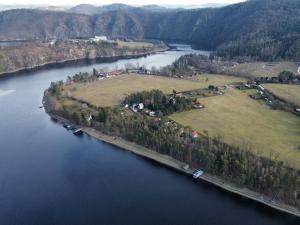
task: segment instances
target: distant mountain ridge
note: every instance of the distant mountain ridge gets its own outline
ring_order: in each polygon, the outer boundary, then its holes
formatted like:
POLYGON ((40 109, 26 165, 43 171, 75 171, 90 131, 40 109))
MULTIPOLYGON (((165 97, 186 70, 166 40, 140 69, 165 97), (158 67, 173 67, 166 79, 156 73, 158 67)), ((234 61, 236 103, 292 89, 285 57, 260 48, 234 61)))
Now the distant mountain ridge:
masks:
MULTIPOLYGON (((229 49, 234 49, 235 53, 230 55, 238 55, 240 51, 244 52, 246 56, 252 54, 252 47, 248 48, 250 42, 250 46, 256 43, 260 44, 266 52, 268 51, 272 54, 273 49, 282 49, 277 47, 284 40, 288 37, 292 36, 294 38, 288 40, 299 40, 300 30, 300 1, 292 0, 253 0, 220 8, 209 8, 203 9, 181 10, 153 11, 145 9, 132 10, 126 9, 126 5, 115 5, 107 11, 99 14, 88 15, 73 13, 32 10, 11 10, 0 13, 0 40, 15 39, 37 39, 52 38, 63 39, 73 37, 90 37, 96 35, 121 36, 139 38, 157 39, 180 42, 187 42, 195 44, 202 48, 211 49, 218 49, 222 48, 223 53, 229 49)), ((295 54, 292 47, 290 55, 295 54)), ((294 51, 298 52, 298 48, 294 51)))
POLYGON ((162 6, 156 5, 152 5, 138 6, 140 7, 128 5, 127 4, 113 3, 115 4, 111 4, 102 6, 96 6, 89 4, 81 4, 71 8, 67 10, 67 12, 84 14, 89 15, 101 14, 101 13, 119 10, 125 10, 129 12, 139 12, 145 10, 147 10, 153 12, 164 12, 174 10, 179 10, 176 8, 167 8, 162 6))

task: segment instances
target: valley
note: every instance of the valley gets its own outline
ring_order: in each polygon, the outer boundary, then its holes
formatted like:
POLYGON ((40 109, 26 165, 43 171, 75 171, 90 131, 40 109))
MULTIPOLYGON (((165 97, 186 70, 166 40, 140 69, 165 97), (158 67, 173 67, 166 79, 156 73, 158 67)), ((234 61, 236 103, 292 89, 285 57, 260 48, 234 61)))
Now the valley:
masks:
POLYGON ((131 224, 160 225, 173 224, 242 225, 300 225, 300 0, 247 0, 208 2, 205 7, 183 4, 160 5, 146 4, 146 0, 133 6, 126 0, 121 3, 110 1, 108 5, 92 4, 88 1, 78 5, 67 5, 65 0, 56 5, 0 4, 0 106, 1 141, 0 160, 0 224, 33 225, 131 224))

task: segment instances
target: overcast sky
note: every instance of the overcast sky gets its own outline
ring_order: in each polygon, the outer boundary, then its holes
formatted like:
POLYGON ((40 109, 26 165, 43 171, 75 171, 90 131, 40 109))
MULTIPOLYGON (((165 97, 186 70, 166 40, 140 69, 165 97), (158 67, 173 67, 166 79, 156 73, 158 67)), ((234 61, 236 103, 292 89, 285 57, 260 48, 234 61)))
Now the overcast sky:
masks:
POLYGON ((198 5, 210 3, 219 3, 224 4, 242 2, 246 0, 184 0, 186 1, 178 0, 116 0, 118 1, 110 0, 56 0, 16 0, 10 1, 4 0, 0 0, 0 4, 3 5, 13 5, 11 4, 20 5, 24 5, 28 4, 33 5, 76 5, 84 3, 87 4, 101 5, 115 3, 122 3, 134 5, 158 4, 161 5, 198 5))

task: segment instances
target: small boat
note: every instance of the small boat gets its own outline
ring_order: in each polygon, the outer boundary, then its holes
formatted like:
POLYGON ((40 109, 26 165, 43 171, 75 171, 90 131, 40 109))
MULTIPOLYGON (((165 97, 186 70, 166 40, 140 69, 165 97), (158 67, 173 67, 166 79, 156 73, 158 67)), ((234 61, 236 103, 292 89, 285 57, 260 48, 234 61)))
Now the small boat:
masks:
POLYGON ((82 134, 83 133, 82 128, 77 128, 79 129, 75 129, 73 132, 74 135, 82 134))
POLYGON ((71 125, 64 123, 63 125, 67 130, 71 130, 72 129, 71 125))
POLYGON ((195 170, 193 173, 193 178, 196 179, 200 177, 202 175, 203 175, 204 172, 202 170, 198 169, 199 170, 195 170))

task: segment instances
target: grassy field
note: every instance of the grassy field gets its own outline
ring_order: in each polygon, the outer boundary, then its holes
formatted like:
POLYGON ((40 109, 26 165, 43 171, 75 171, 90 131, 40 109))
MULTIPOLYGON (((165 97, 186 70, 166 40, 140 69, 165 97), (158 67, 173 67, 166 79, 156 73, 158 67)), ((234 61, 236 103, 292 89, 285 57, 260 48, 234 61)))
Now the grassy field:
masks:
POLYGON ((293 104, 300 106, 300 85, 296 85, 278 84, 264 84, 264 87, 275 95, 284 100, 293 104))
POLYGON ((125 42, 125 41, 118 40, 117 43, 119 47, 137 48, 146 48, 153 47, 153 44, 151 43, 144 42, 128 41, 125 42))
POLYGON ((225 73, 234 74, 238 74, 242 76, 260 77, 271 76, 277 76, 281 71, 286 70, 293 72, 297 75, 298 64, 293 62, 256 62, 254 63, 246 63, 238 64, 238 65, 226 68, 224 70, 225 73))
POLYGON ((228 84, 234 82, 240 81, 243 79, 229 76, 215 75, 200 75, 195 81, 179 79, 157 76, 125 74, 127 75, 122 75, 105 79, 88 84, 74 84, 70 86, 67 86, 65 92, 78 99, 87 101, 97 106, 111 106, 119 104, 126 96, 132 93, 145 90, 159 89, 168 94, 172 92, 174 88, 177 91, 182 91, 203 88, 207 88, 209 84, 220 85, 228 84))
POLYGON ((220 136, 225 142, 243 147, 249 148, 257 154, 272 158, 276 155, 282 160, 295 167, 300 168, 300 119, 297 117, 287 112, 271 110, 265 105, 248 97, 249 92, 243 92, 231 89, 225 95, 206 98, 201 98, 200 101, 204 104, 206 108, 202 110, 194 110, 172 115, 172 119, 184 125, 188 125, 202 133, 205 129, 212 136, 220 136))

